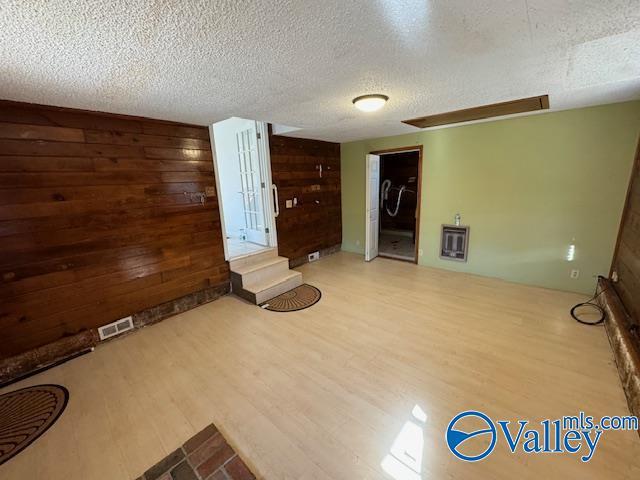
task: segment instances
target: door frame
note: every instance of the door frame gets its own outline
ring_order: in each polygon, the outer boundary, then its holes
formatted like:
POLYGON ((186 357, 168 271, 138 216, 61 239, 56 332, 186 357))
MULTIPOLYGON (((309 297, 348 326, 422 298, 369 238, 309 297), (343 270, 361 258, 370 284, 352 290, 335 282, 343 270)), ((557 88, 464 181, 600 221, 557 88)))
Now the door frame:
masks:
MULTIPOLYGON (((267 228, 269 228, 268 239, 268 245, 263 249, 277 248, 276 214, 274 209, 272 173, 268 130, 268 124, 260 121, 255 121, 256 125, 258 154, 260 159, 261 172, 263 176, 265 185, 262 189, 263 193, 263 206, 265 214, 265 223, 267 228)), ((221 194, 220 178, 215 146, 215 137, 212 123, 209 127, 210 144, 211 148, 216 190, 216 198, 218 206, 223 244, 224 256, 226 261, 230 261, 224 216, 224 208, 221 194)))
MULTIPOLYGON (((387 154, 407 152, 418 151, 419 155, 418 162, 418 171, 416 196, 417 206, 416 204, 415 224, 416 238, 414 250, 414 260, 412 261, 399 259, 394 257, 385 257, 385 255, 379 253, 379 256, 386 258, 392 258, 396 260, 405 261, 417 264, 419 263, 419 251, 420 229, 421 200, 422 190, 423 155, 423 145, 411 145, 413 146, 408 146, 372 151, 367 153, 380 156, 387 154)), ((380 225, 380 228, 382 223, 380 219, 380 225)))

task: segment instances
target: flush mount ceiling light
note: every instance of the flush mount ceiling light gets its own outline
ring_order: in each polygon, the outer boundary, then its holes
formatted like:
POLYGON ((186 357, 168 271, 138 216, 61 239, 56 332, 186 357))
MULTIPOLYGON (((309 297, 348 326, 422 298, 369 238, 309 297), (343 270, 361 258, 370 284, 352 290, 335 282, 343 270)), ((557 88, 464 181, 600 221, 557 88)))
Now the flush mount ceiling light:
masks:
POLYGON ((359 96, 353 99, 352 103, 360 110, 364 112, 372 112, 378 110, 383 107, 390 97, 380 94, 370 94, 359 96))

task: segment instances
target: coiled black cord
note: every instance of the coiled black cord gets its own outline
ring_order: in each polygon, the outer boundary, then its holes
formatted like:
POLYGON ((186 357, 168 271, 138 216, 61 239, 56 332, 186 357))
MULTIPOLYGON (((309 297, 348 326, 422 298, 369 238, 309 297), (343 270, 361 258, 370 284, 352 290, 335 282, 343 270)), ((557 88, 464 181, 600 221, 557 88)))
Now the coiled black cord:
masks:
MULTIPOLYGON (((599 292, 598 293, 598 288, 596 285, 596 291, 592 297, 585 302, 574 305, 570 311, 571 316, 578 322, 582 324, 589 325, 597 325, 603 323, 606 317, 606 313, 604 309, 595 301, 600 295, 606 291, 606 287, 599 292), (577 310, 582 307, 589 307, 594 309, 600 313, 600 318, 595 321, 588 321, 582 320, 576 315, 577 310)), ((598 276, 598 279, 605 278, 601 276, 598 276)))

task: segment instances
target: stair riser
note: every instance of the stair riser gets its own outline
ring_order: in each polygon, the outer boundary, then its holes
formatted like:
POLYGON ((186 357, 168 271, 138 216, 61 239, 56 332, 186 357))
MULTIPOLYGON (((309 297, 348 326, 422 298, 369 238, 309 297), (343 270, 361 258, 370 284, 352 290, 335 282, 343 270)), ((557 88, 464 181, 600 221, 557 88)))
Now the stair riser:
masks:
POLYGON ((237 259, 229 261, 230 269, 233 270, 237 268, 256 263, 263 261, 269 258, 277 257, 277 249, 273 248, 262 252, 237 259))
POLYGON ((261 283, 268 280, 275 279, 284 275, 289 271, 288 261, 286 259, 281 262, 262 268, 258 270, 241 275, 242 279, 242 285, 247 286, 258 283, 261 283))
POLYGON ((268 289, 255 293, 256 304, 260 304, 290 290, 299 286, 303 284, 302 273, 268 289))

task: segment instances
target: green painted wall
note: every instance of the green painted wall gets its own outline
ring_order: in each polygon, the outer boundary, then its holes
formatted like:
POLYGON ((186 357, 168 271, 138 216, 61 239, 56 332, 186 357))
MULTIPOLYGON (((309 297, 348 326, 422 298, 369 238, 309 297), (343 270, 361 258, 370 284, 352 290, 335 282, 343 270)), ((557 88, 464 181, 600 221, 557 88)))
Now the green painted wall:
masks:
POLYGON ((589 293, 595 288, 595 274, 608 274, 640 127, 640 101, 550 113, 341 144, 343 250, 364 253, 365 225, 365 156, 369 151, 421 144, 424 149, 419 248, 423 251, 419 264, 501 278, 511 281, 570 291, 589 293), (462 224, 471 226, 468 263, 441 260, 438 256, 441 223, 452 223, 457 212, 462 215, 462 224), (575 260, 569 263, 566 258, 568 248, 573 242, 576 246, 575 260), (580 269, 579 279, 570 279, 571 269, 580 269))

